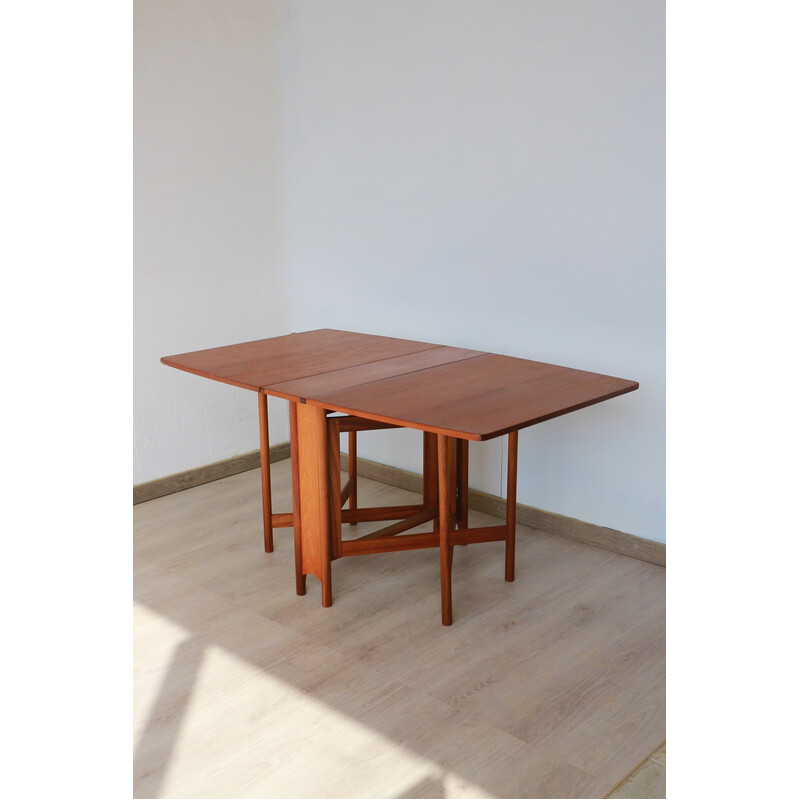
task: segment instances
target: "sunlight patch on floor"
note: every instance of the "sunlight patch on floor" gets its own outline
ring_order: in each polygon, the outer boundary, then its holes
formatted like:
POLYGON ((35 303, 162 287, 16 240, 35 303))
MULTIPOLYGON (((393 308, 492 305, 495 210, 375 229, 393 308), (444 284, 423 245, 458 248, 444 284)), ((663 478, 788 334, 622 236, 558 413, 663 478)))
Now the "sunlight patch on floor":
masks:
POLYGON ((283 680, 215 645, 200 646, 187 631, 144 607, 136 605, 138 636, 157 635, 174 641, 174 647, 158 651, 157 658, 149 658, 146 671, 138 670, 136 686, 137 699, 136 748, 163 753, 158 796, 211 797, 357 797, 363 786, 364 770, 369 770, 371 796, 488 797, 487 792, 342 713, 283 680), (298 776, 296 754, 301 748, 307 769, 298 776))
POLYGON ((133 720, 134 746, 139 747, 144 728, 153 717, 155 710, 154 705, 158 700, 164 677, 168 671, 178 647, 193 636, 192 632, 165 617, 154 612, 146 606, 135 602, 133 606, 134 647, 136 652, 147 652, 147 659, 134 657, 133 688, 135 700, 133 707, 133 720))

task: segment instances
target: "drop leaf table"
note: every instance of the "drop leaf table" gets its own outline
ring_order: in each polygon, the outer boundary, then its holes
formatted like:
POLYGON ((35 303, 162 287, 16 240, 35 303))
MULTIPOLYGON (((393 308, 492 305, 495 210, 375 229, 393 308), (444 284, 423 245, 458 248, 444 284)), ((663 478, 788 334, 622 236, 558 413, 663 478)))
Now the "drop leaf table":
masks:
POLYGON ((513 582, 518 430, 637 389, 637 382, 536 361, 435 344, 329 329, 321 329, 165 357, 163 364, 258 393, 266 550, 272 550, 272 527, 294 526, 297 594, 305 594, 306 575, 313 574, 321 581, 323 607, 333 604, 331 562, 339 557, 418 548, 439 548, 442 624, 452 625, 451 579, 454 544, 505 541, 505 579, 513 582), (405 427, 423 431, 423 502, 418 505, 361 510, 352 503, 355 484, 354 432, 373 427, 405 427), (468 442, 487 440, 508 434, 506 521, 503 525, 469 528, 467 521, 468 442), (289 400, 293 498, 292 514, 271 515, 267 399, 269 395, 289 400), (341 523, 376 519, 399 520, 387 527, 353 540, 342 540, 341 523), (351 432, 350 481, 341 489, 339 467, 339 432, 351 432), (400 534, 431 521, 431 532, 400 534), (341 507, 350 498, 350 509, 341 507))

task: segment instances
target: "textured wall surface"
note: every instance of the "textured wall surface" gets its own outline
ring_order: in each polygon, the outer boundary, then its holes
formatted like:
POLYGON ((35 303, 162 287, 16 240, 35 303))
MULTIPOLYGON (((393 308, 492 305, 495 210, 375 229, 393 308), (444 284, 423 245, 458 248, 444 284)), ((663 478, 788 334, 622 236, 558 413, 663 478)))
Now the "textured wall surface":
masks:
MULTIPOLYGON (((277 6, 255 0, 174 0, 168 3, 136 0, 134 14, 134 484, 229 457, 258 447, 257 400, 255 394, 183 373, 160 364, 160 356, 285 333, 288 321, 279 252, 280 181, 277 64, 277 6)), ((288 439, 288 417, 282 402, 272 404, 272 441, 288 439)))
MULTIPOLYGON (((518 501, 662 542, 665 536, 665 68, 663 3, 637 0, 395 1, 136 3, 135 8, 135 214, 135 483, 258 447, 254 396, 160 366, 160 355, 318 327, 336 327, 505 353, 639 380, 640 391, 521 432, 518 501)), ((421 435, 405 431, 363 434, 361 455, 408 469, 420 469, 421 435)), ((471 447, 471 486, 496 494, 504 493, 504 440, 471 447)), ((274 442, 286 439, 286 413, 280 401, 271 404, 274 442)))
MULTIPOLYGON (((284 274, 295 328, 340 327, 500 352, 639 380, 640 391, 524 431, 520 434, 519 501, 663 542, 665 533, 665 66, 663 5, 657 2, 572 0, 548 2, 340 2, 290 2, 281 39, 286 207, 284 274)), ((383 432, 364 436, 363 456, 409 468, 420 468, 419 434, 383 432)), ((472 446, 471 484, 491 493, 503 492, 503 442, 472 446)))

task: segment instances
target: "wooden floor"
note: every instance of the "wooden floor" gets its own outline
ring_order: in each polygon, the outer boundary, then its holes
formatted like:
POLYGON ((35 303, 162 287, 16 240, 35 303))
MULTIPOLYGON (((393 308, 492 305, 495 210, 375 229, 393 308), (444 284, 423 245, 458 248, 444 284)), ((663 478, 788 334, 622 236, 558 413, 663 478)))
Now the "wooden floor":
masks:
MULTIPOLYGON (((519 526, 516 582, 505 584, 502 542, 456 547, 453 574, 454 625, 441 626, 438 550, 426 550, 347 558, 333 562, 334 607, 322 609, 318 582, 310 575, 306 597, 295 595, 291 528, 276 530, 276 552, 263 553, 259 470, 253 470, 135 506, 134 711, 134 797, 387 797, 603 797, 665 741, 665 571, 661 567, 519 526)), ((360 505, 418 502, 413 494, 360 478, 360 505)), ((275 509, 290 510, 289 461, 273 464, 275 509)), ((386 523, 345 526, 345 536, 360 535, 386 523)), ((498 520, 471 512, 470 524, 496 524, 498 520)))

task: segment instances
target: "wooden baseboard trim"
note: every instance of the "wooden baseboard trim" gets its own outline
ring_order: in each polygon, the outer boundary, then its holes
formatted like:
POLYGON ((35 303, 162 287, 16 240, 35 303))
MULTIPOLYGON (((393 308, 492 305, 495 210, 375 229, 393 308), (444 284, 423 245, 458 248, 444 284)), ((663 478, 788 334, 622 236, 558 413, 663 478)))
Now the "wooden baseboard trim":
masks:
MULTIPOLYGON (((133 486, 133 505, 137 504, 256 468, 260 467, 260 450, 255 450, 240 455, 133 486)), ((270 446, 270 463, 274 463, 290 457, 290 447, 288 441, 270 446)))
MULTIPOLYGON (((661 566, 666 566, 666 548, 664 544, 534 507, 517 503, 517 523, 661 566)), ((255 450, 241 455, 133 486, 133 503, 136 504, 256 468, 260 465, 259 451, 255 450)), ((358 458, 358 475, 386 484, 418 493, 422 493, 422 475, 365 459, 358 458)), ((474 489, 469 489, 469 508, 503 519, 505 518, 505 499, 474 489)), ((290 447, 288 441, 270 447, 270 464, 290 458, 290 447)), ((348 454, 341 453, 341 469, 346 472, 348 468, 348 454)))
MULTIPOLYGON (((666 566, 666 548, 665 544, 523 504, 517 502, 517 524, 527 526, 661 566, 666 566)), ((422 475, 360 458, 357 469, 358 474, 373 480, 418 493, 422 493, 422 475)), ((469 489, 469 508, 504 520, 506 510, 505 499, 474 489, 469 489)), ((348 470, 347 453, 341 453, 341 467, 344 472, 348 470)))

